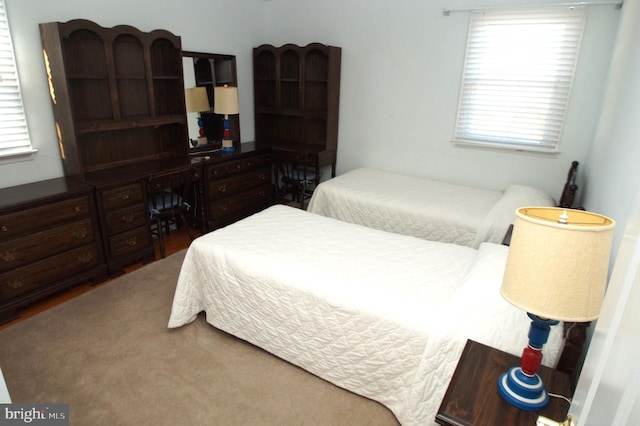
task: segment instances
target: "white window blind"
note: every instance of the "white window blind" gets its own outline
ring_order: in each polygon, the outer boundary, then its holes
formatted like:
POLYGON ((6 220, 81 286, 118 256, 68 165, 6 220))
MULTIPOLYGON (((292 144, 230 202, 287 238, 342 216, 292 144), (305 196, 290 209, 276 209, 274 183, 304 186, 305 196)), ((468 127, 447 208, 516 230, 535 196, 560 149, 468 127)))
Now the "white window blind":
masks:
POLYGON ((558 150, 585 23, 585 8, 581 6, 558 8, 472 12, 471 17, 454 140, 455 143, 535 151, 554 152, 558 150))
POLYGON ((0 0, 0 157, 4 157, 25 154, 33 152, 31 145, 23 106, 10 31, 4 0, 0 0))

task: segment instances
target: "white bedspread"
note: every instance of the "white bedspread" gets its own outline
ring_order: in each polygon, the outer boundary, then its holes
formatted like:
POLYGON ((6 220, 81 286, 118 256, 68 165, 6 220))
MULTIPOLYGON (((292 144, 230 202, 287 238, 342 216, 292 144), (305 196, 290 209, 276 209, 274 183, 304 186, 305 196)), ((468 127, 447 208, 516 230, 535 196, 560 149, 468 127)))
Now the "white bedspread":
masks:
POLYGON ((488 190, 402 175, 369 168, 359 168, 322 183, 315 190, 307 210, 314 213, 391 232, 432 240, 468 246, 477 248, 481 242, 501 243, 509 226, 514 221, 516 208, 527 206, 554 206, 554 200, 548 194, 531 187, 520 185, 510 185, 505 192, 488 190))
MULTIPOLYGON (((384 232, 308 213, 287 206, 274 206, 260 213, 196 239, 188 250, 179 277, 168 327, 179 327, 193 321, 199 312, 204 311, 210 324, 254 344, 339 386, 382 403, 389 408, 403 425, 434 424, 435 415, 467 338, 500 348, 519 356, 526 342, 529 321, 525 314, 502 299, 499 290, 508 247, 484 243, 479 250, 384 232)), ((545 365, 556 365, 561 345, 560 327, 554 327, 544 360, 545 365)))

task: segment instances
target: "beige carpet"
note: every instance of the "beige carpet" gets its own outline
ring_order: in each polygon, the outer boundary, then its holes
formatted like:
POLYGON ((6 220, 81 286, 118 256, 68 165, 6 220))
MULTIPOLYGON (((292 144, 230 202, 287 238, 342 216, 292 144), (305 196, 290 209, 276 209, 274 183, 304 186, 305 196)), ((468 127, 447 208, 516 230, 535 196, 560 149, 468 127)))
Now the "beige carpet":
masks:
POLYGON ((224 333, 207 324, 202 315, 192 324, 173 330, 166 328, 178 273, 185 251, 153 263, 78 297, 8 328, 0 332, 0 363, 13 403, 70 403, 70 425, 398 425, 395 417, 383 406, 332 385, 245 342, 224 333))

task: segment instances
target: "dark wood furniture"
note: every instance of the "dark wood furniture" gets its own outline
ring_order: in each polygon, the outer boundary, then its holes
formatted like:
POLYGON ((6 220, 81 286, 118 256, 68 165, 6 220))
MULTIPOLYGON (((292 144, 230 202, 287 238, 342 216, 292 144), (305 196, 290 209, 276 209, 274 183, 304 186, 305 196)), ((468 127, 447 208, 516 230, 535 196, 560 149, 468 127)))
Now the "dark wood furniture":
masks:
POLYGON ((148 262, 155 258, 155 251, 151 234, 144 182, 140 177, 128 179, 123 179, 110 184, 102 183, 97 186, 96 194, 103 233, 103 240, 110 277, 124 274, 124 267, 128 264, 139 261, 148 262))
POLYGON ((267 145, 253 142, 247 142, 239 145, 234 152, 223 152, 219 150, 208 152, 199 151, 193 158, 193 163, 201 166, 203 170, 202 192, 203 223, 203 233, 229 224, 259 211, 272 204, 274 200, 272 180, 271 147, 267 145))
POLYGON ((200 167, 187 166, 181 168, 150 175, 147 179, 146 184, 148 203, 148 211, 152 225, 152 231, 159 241, 161 257, 165 258, 166 254, 165 245, 165 238, 169 233, 172 226, 185 229, 190 239, 194 239, 187 217, 192 208, 192 192, 195 188, 195 184, 200 178, 200 167))
POLYGON ((305 47, 288 44, 278 47, 264 45, 254 48, 253 55, 254 78, 255 126, 256 142, 270 144, 275 148, 296 149, 309 152, 316 156, 320 167, 331 165, 334 177, 337 158, 338 123, 340 83, 341 48, 312 42, 305 47))
MULTIPOLYGON (((468 340, 436 417, 436 422, 442 425, 459 426, 534 425, 539 414, 557 421, 565 421, 570 403, 562 399, 551 397, 547 406, 539 413, 529 412, 517 409, 504 400, 499 394, 497 385, 499 377, 510 368, 519 364, 520 358, 471 340, 468 340)), ((543 366, 539 372, 549 392, 566 396, 570 396, 570 379, 568 374, 543 366)))
MULTIPOLYGON (((188 65, 184 60, 184 78, 186 84, 193 77, 196 87, 206 87, 211 110, 200 113, 206 137, 214 147, 220 147, 224 129, 223 124, 224 116, 214 113, 215 104, 214 99, 214 87, 227 85, 237 87, 236 56, 230 55, 187 51, 183 51, 182 56, 186 59, 190 59, 192 63, 188 65)), ((240 121, 239 114, 229 116, 230 135, 236 150, 240 143, 240 121)))
POLYGON ((16 317, 19 308, 68 287, 85 281, 100 282, 107 278, 107 270, 102 249, 99 224, 94 199, 93 187, 71 178, 58 178, 29 184, 0 189, 0 324, 16 317))
POLYGON ((578 161, 573 161, 567 175, 567 177, 560 199, 558 206, 565 208, 571 208, 573 206, 578 188, 577 184, 575 183, 577 179, 577 174, 579 163, 578 161))
POLYGON ((300 208, 306 211, 306 202, 312 197, 315 187, 319 184, 320 176, 319 165, 315 156, 304 150, 293 150, 275 149, 273 153, 274 175, 275 179, 276 199, 279 203, 285 203, 289 201, 285 198, 290 195, 292 201, 299 203, 300 208))
POLYGON ((57 22, 39 24, 65 175, 76 177, 96 187, 99 214, 104 236, 106 258, 111 276, 122 273, 124 264, 137 260, 153 259, 154 250, 150 233, 143 182, 149 174, 189 164, 188 140, 186 122, 183 75, 180 37, 163 30, 143 32, 126 24, 107 29, 87 20, 74 20, 64 23, 57 22))

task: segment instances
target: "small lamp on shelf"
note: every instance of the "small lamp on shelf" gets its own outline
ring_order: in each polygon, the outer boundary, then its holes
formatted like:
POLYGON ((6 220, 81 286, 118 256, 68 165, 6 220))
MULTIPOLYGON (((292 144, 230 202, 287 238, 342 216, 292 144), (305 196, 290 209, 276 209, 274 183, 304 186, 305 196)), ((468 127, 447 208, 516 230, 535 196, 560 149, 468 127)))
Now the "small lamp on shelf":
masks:
POLYGON ((547 341, 551 327, 560 321, 577 322, 586 322, 594 320, 598 317, 605 291, 614 223, 612 219, 590 212, 547 207, 525 207, 517 210, 501 292, 502 296, 513 305, 527 312, 532 321, 528 336, 529 342, 522 355, 520 367, 514 367, 499 377, 498 388, 500 395, 513 406, 528 411, 538 411, 545 407, 548 401, 548 395, 541 379, 537 374, 542 360, 542 347, 547 341))
MULTIPOLYGON (((205 87, 194 87, 192 88, 185 89, 185 100, 187 112, 201 113, 206 111, 210 111, 211 108, 209 102, 207 92, 205 87)), ((197 141, 198 145, 203 145, 208 143, 204 128, 203 121, 201 114, 198 114, 197 120, 199 131, 199 135, 197 141)))
POLYGON ((228 116, 232 114, 239 114, 239 109, 238 94, 237 87, 233 87, 226 85, 222 86, 216 86, 214 89, 214 113, 224 115, 222 147, 222 151, 234 151, 233 141, 230 136, 230 126, 228 116))

